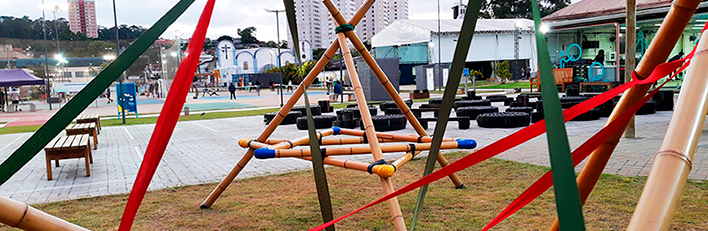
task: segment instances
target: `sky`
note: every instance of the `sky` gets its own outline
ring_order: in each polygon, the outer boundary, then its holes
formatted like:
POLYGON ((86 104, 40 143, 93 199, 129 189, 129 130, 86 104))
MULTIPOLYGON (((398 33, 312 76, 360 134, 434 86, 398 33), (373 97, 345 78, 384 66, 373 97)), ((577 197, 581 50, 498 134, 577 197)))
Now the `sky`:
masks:
MULTIPOLYGON (((237 36, 237 28, 257 27, 256 37, 263 41, 276 40, 276 16, 272 13, 267 13, 264 9, 284 9, 282 0, 217 0, 208 32, 207 37, 215 39, 222 35, 237 36)), ((116 0, 118 24, 137 25, 149 27, 155 22, 175 4, 178 0, 116 0)), ((191 7, 161 36, 165 38, 173 38, 177 36, 184 38, 190 38, 207 0, 195 0, 191 7)), ((42 13, 40 6, 43 0, 0 0, 0 16, 12 16, 17 17, 28 16, 33 19, 41 17, 42 13)), ((437 1, 425 0, 409 0, 409 19, 437 19, 437 1)), ((106 0, 95 0, 98 25, 109 27, 114 26, 112 1, 106 0)), ((452 18, 451 6, 460 0, 440 0, 441 18, 446 19, 452 18)), ((280 40, 287 40, 287 22, 284 12, 280 17, 280 40)), ((46 5, 57 5, 66 4, 66 0, 44 0, 46 5)), ((68 18, 68 14, 65 10, 56 13, 57 18, 68 18)), ((45 18, 52 19, 54 14, 47 10, 45 18)))

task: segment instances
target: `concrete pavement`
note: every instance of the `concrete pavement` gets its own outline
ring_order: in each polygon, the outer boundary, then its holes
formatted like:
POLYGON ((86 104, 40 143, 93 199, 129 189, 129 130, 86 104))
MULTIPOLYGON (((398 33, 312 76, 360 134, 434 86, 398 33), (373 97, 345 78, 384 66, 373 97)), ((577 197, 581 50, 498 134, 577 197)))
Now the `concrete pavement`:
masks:
MULTIPOLYGON (((54 180, 47 182, 44 152, 40 153, 6 183, 0 187, 0 195, 27 203, 40 203, 129 192, 133 183, 155 124, 143 125, 105 127, 99 136, 98 150, 94 150, 94 163, 91 167, 91 177, 85 177, 84 161, 79 159, 62 160, 60 168, 53 167, 54 180)), ((150 190, 186 185, 218 182, 226 175, 246 151, 237 144, 239 138, 256 138, 265 128, 261 115, 223 119, 179 122, 162 161, 150 186, 150 190)), ((646 176, 650 170, 654 155, 663 140, 672 112, 660 112, 653 115, 636 116, 638 138, 622 140, 606 168, 605 173, 633 176, 646 176)), ((498 156, 500 158, 545 166, 549 166, 546 137, 542 135, 498 156)), ((286 159, 252 160, 238 178, 242 178, 311 168, 309 162, 291 158, 286 159)), ((474 121, 469 130, 459 130, 454 122, 448 125, 445 136, 452 138, 471 138, 477 140, 480 148, 520 129, 495 129, 479 128, 474 121)), ((567 126, 570 144, 573 149, 600 130, 607 118, 594 121, 570 121, 567 126)), ((694 180, 708 180, 708 138, 701 137, 690 176, 694 180)), ((0 135, 0 160, 4 160, 29 137, 30 133, 0 135)), ((277 139, 290 139, 306 135, 306 131, 297 130, 294 125, 285 125, 278 128, 272 138, 277 139)), ((369 154, 345 157, 368 162, 373 161, 369 154)), ((416 134, 409 125, 405 130, 394 132, 400 134, 416 134)), ((387 159, 397 158, 402 153, 386 154, 387 159)), ((431 123, 428 132, 434 132, 434 123, 431 123)), ((493 105, 501 107, 501 102, 493 105)))

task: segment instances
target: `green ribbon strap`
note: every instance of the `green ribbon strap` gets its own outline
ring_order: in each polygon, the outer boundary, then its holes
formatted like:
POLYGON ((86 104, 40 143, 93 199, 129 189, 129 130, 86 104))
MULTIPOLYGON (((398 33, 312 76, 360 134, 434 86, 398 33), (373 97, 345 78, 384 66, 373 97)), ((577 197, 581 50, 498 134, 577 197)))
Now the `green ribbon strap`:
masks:
POLYGON ((51 118, 20 147, 7 159, 0 166, 0 185, 5 183, 38 153, 39 153, 46 144, 55 137, 95 100, 108 87, 147 49, 151 46, 154 42, 195 0, 181 0, 129 47, 114 61, 85 87, 70 101, 51 118))
POLYGON ((335 30, 336 33, 343 33, 349 31, 351 31, 355 29, 355 26, 351 24, 347 23, 336 27, 335 30))
POLYGON ((543 111, 546 123, 547 131, 547 138, 554 185, 554 189, 557 211, 559 219, 560 230, 585 230, 580 196, 575 176, 575 173, 562 112, 558 96, 558 92, 553 75, 550 58, 544 34, 540 30, 541 23, 537 0, 532 0, 532 5, 533 17, 535 24, 535 33, 538 55, 543 103, 543 111))
MULTIPOLYGON (((434 169, 435 164, 441 145, 454 101, 456 91, 462 75, 466 60, 475 30, 478 16, 483 0, 469 0, 468 4, 469 8, 465 15, 460 34, 453 58, 448 81, 444 93, 443 99, 435 129, 423 176, 430 174, 434 169)), ((427 191, 428 183, 420 188, 415 210, 410 230, 413 231, 417 222, 427 191)))

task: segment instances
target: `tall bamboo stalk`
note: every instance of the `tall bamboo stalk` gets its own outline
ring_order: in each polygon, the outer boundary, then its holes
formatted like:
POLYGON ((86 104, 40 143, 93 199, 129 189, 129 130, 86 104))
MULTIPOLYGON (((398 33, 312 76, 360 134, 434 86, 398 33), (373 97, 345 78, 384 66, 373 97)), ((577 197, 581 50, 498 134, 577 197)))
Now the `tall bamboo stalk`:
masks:
POLYGON ((30 206, 24 203, 18 202, 4 197, 0 197, 0 222, 9 226, 25 230, 75 230, 80 231, 89 230, 68 222, 64 220, 45 213, 30 206))
MULTIPOLYGON (((373 72, 388 94, 393 100, 414 129, 421 136, 429 136, 421 125, 418 120, 404 101, 403 101, 398 93, 390 82, 388 78, 353 30, 345 32, 346 37, 350 40, 361 56, 373 72)), ((335 22, 341 25, 342 24, 346 23, 346 21, 334 4, 332 4, 331 0, 323 0, 323 3, 333 16, 335 22)), ((447 177, 449 177, 458 189, 464 185, 455 172, 447 177)), ((438 153, 437 160, 442 167, 449 165, 447 161, 441 153, 438 153)))
MULTIPOLYGON (((340 47, 338 40, 335 40, 329 48, 325 52, 323 56, 316 64, 287 102, 279 111, 269 125, 257 140, 261 142, 267 140, 275 129, 282 121, 282 120, 289 112, 295 104, 304 93, 304 89, 310 85, 329 62, 340 47)), ((254 149, 249 149, 242 158, 226 177, 221 181, 200 206, 203 209, 209 208, 230 184, 253 157, 254 153, 254 149)), ((354 25, 358 24, 372 5, 374 0, 368 0, 356 13, 350 22, 350 24, 354 25)))
MULTIPOLYGON (((378 142, 371 117, 361 84, 358 77, 349 47, 345 45, 340 47, 341 48, 349 76, 354 90, 361 115, 361 119, 364 125, 365 131, 375 162, 384 158, 378 142)), ((394 225, 396 230, 407 230, 397 198, 394 198, 387 200, 394 225)), ((389 194, 394 191, 392 181, 388 178, 381 177, 381 183, 385 194, 389 194)), ((337 33, 340 44, 347 44, 346 36, 342 33, 337 33)))
MULTIPOLYGON (((644 79, 649 76, 656 66, 666 61, 671 51, 696 10, 700 0, 677 0, 673 3, 671 8, 644 56, 634 71, 639 79, 644 79)), ((626 123, 624 127, 616 132, 611 136, 597 149, 593 153, 580 173, 577 180, 582 203, 584 204, 596 184, 610 157, 619 142, 626 127, 626 123)), ((651 85, 637 85, 631 88, 623 95, 607 121, 606 126, 613 121, 621 114, 638 101, 645 96, 651 85)), ((558 230, 558 219, 556 219, 550 230, 558 230)))
POLYGON ((627 230, 668 230, 692 166, 692 161, 696 151, 708 111, 708 74, 708 42, 708 32, 704 32, 697 46, 697 50, 687 71, 688 75, 685 80, 679 96, 679 100, 673 115, 660 150, 656 156, 650 173, 639 201, 627 230))

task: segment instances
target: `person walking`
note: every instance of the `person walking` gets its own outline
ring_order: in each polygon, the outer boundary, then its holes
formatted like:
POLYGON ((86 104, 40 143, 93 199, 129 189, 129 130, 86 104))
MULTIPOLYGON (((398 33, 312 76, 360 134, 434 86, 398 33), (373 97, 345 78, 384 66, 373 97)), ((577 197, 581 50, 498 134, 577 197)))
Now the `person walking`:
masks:
POLYGON ((274 81, 271 79, 269 82, 269 87, 271 91, 274 91, 275 90, 274 81))
POLYGON ((10 91, 10 96, 14 110, 14 111, 18 111, 18 107, 20 98, 20 94, 17 88, 13 88, 11 92, 10 91))
POLYGON ((235 94, 236 88, 234 84, 232 83, 231 83, 228 88, 228 89, 230 93, 230 100, 236 100, 237 98, 235 94))
POLYGON ((337 80, 334 84, 333 90, 334 96, 334 100, 336 101, 339 96, 343 97, 343 89, 342 84, 338 81, 337 80))
POLYGON ((107 103, 109 104, 114 101, 111 98, 111 94, 110 85, 107 89, 106 87, 106 92, 105 92, 107 100, 107 103))
POLYGON ((258 80, 256 80, 256 83, 255 83, 258 96, 260 96, 260 92, 261 82, 258 80))
POLYGON ((331 91, 332 79, 329 77, 327 77, 325 81, 326 89, 326 94, 329 95, 331 91))
POLYGON ((6 99, 6 96, 4 91, 0 91, 0 112, 4 112, 5 103, 6 99))

